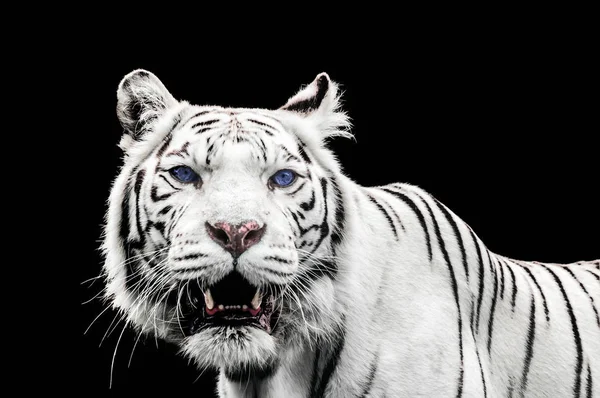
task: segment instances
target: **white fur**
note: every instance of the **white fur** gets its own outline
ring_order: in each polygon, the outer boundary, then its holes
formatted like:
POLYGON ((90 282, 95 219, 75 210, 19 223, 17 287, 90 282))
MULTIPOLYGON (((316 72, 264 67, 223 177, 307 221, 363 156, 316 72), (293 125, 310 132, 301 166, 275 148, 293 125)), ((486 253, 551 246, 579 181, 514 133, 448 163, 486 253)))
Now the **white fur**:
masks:
MULTIPOLYGON (((316 95, 316 80, 295 96, 280 110, 210 108, 214 110, 193 120, 197 123, 218 118, 218 126, 231 134, 255 128, 248 119, 274 124, 272 117, 279 120, 277 135, 265 143, 274 154, 279 145, 295 149, 296 137, 304 143, 313 162, 308 166, 315 178, 293 198, 266 188, 269 176, 288 163, 259 165, 241 145, 223 144, 208 168, 198 168, 203 181, 202 189, 184 188, 167 202, 182 210, 167 220, 171 229, 171 245, 158 256, 164 273, 157 276, 145 261, 137 264, 141 273, 166 290, 176 291, 197 278, 212 284, 233 270, 229 255, 209 239, 203 226, 206 221, 224 220, 234 223, 252 219, 268 226, 261 242, 240 257, 238 269, 251 283, 305 284, 303 289, 280 300, 285 309, 272 336, 255 328, 226 329, 218 336, 207 330, 185 338, 178 329, 178 309, 154 300, 126 289, 125 254, 119 226, 123 218, 122 203, 136 176, 133 170, 148 170, 139 194, 150 210, 140 216, 142 222, 161 220, 148 198, 153 185, 159 194, 170 190, 154 173, 158 160, 156 155, 177 116, 184 120, 205 108, 175 101, 152 74, 151 85, 143 83, 144 98, 152 98, 147 113, 153 121, 135 141, 128 133, 121 142, 126 154, 123 166, 111 192, 104 242, 107 297, 136 328, 180 344, 182 353, 195 361, 199 368, 221 368, 218 386, 221 397, 307 397, 325 376, 327 364, 344 335, 340 357, 321 393, 328 397, 362 396, 368 388, 369 397, 457 397, 484 397, 484 385, 488 397, 508 396, 549 397, 573 396, 577 358, 572 327, 563 295, 548 269, 558 274, 573 308, 584 353, 580 375, 580 396, 586 396, 588 365, 594 382, 591 396, 600 396, 600 331, 591 305, 600 303, 599 260, 569 266, 588 293, 559 265, 544 266, 512 260, 490 253, 492 261, 503 260, 504 290, 497 285, 494 302, 494 281, 499 282, 499 266, 489 263, 485 246, 477 240, 483 256, 483 291, 478 328, 471 321, 471 314, 477 314, 480 270, 476 244, 467 225, 450 212, 463 242, 467 268, 462 265, 462 250, 452 225, 434 199, 419 188, 404 184, 389 185, 388 190, 361 187, 342 174, 334 155, 324 145, 328 136, 348 135, 349 119, 340 110, 336 84, 331 82, 319 109, 301 114, 285 110, 288 104, 316 95), (336 223, 334 209, 337 201, 342 200, 345 214, 341 243, 333 250, 331 232, 309 259, 298 248, 300 241, 290 211, 310 199, 310 189, 317 193, 315 208, 305 214, 304 226, 319 222, 328 204, 328 224, 332 231, 336 223), (234 381, 226 376, 228 370, 255 366, 262 367, 275 363, 274 371, 269 377, 234 381), (535 300, 535 339, 526 385, 523 379, 532 296, 535 300), (310 267, 335 256, 338 271, 334 277, 310 278, 310 267), (424 218, 432 249, 431 262, 423 228, 414 210, 392 193, 397 192, 412 200, 424 218), (323 201, 319 178, 336 179, 340 196, 327 184, 327 202, 323 201), (546 322, 541 295, 527 272, 533 273, 545 296, 551 320, 546 322), (174 261, 179 255, 198 251, 208 256, 190 261, 174 261), (290 260, 289 264, 270 264, 262 259, 273 254, 290 260), (291 275, 277 278, 260 269, 264 267, 291 275), (516 294, 513 308, 510 267, 515 276, 516 294), (459 350, 459 326, 462 334, 462 365, 459 350), (489 328, 494 328, 488 354, 489 328), (323 358, 314 371, 315 356, 323 358), (457 308, 451 272, 456 282, 457 308), (436 227, 444 240, 438 242, 436 227), (376 200, 386 212, 372 202, 376 200)), ((195 137, 188 124, 173 133, 167 152, 190 142, 188 152, 200 160, 208 155, 204 140, 195 137)), ((120 105, 136 100, 120 88, 118 96, 120 105)), ((132 125, 124 109, 117 110, 125 126, 132 125)), ((319 236, 312 230, 305 239, 315 239, 319 236)), ((175 166, 180 159, 160 163, 175 166)), ((130 220, 137 216, 130 205, 130 220)))

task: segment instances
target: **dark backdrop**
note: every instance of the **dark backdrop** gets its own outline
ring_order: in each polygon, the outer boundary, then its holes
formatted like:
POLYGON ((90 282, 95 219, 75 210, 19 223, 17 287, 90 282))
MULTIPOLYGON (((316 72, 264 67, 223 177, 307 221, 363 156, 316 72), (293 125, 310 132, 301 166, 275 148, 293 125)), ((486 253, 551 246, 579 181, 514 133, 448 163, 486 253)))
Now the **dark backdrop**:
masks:
MULTIPOLYGON (((115 113, 117 84, 124 75, 137 67, 154 71, 176 98, 199 104, 276 108, 323 70, 344 89, 344 107, 352 117, 356 141, 337 139, 331 143, 347 175, 365 186, 401 181, 424 187, 466 221, 493 251, 519 259, 560 262, 600 258, 600 217, 598 183, 598 107, 597 64, 592 64, 594 48, 585 28, 575 23, 566 28, 552 22, 543 26, 499 24, 490 29, 467 30, 448 28, 429 33, 424 28, 411 34, 352 41, 336 38, 321 43, 301 40, 291 42, 221 40, 211 46, 190 40, 177 49, 163 43, 143 50, 124 48, 119 41, 98 43, 88 56, 86 88, 89 104, 80 95, 73 100, 85 109, 85 131, 79 131, 77 141, 84 146, 88 177, 84 193, 79 192, 80 219, 85 225, 77 234, 83 253, 78 262, 77 284, 99 275, 102 260, 97 250, 108 191, 122 156, 117 146, 121 132, 115 113)), ((75 366, 77 384, 82 392, 107 392, 114 355, 112 391, 136 390, 203 393, 212 389, 213 372, 202 376, 170 347, 152 340, 138 342, 129 367, 128 362, 137 336, 120 323, 111 325, 116 313, 108 309, 84 332, 105 307, 99 299, 92 299, 102 288, 101 280, 78 286, 78 329, 74 347, 79 356, 75 366)), ((73 81, 71 89, 77 93, 79 83, 73 81)))

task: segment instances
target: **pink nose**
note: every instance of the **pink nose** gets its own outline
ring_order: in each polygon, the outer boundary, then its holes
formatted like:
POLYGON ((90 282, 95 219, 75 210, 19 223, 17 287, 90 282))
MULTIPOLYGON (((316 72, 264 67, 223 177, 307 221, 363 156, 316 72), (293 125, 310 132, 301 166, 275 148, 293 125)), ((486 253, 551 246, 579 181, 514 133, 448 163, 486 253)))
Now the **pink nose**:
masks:
POLYGON ((236 226, 230 224, 225 222, 218 222, 213 225, 206 223, 207 232, 212 239, 230 253, 236 258, 253 245, 260 241, 265 229, 265 226, 260 227, 256 221, 249 221, 236 226))

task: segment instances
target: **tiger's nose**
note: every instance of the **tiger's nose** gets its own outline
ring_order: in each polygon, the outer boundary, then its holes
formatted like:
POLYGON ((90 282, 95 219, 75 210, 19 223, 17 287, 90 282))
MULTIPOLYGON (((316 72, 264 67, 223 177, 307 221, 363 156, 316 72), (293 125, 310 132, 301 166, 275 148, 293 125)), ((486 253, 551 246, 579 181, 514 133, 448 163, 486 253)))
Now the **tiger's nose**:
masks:
POLYGON ((236 226, 230 224, 225 222, 219 222, 212 225, 207 222, 206 225, 207 232, 212 239, 236 258, 249 248, 260 241, 264 233, 265 225, 261 226, 255 221, 249 221, 236 226))

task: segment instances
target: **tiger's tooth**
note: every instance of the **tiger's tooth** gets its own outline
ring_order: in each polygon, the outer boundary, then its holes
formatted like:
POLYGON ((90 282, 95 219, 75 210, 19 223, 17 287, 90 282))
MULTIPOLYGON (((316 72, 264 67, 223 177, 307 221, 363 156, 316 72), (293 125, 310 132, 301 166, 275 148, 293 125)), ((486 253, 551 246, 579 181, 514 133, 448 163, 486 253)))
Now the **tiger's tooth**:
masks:
POLYGON ((209 310, 212 310, 214 307, 214 302, 210 289, 207 289, 204 293, 205 302, 206 306, 209 310))
POLYGON ((258 288, 251 302, 251 304, 254 309, 258 309, 260 306, 261 301, 260 288, 258 288))
POLYGON ((219 310, 224 310, 224 306, 225 305, 221 304, 218 306, 219 310))

